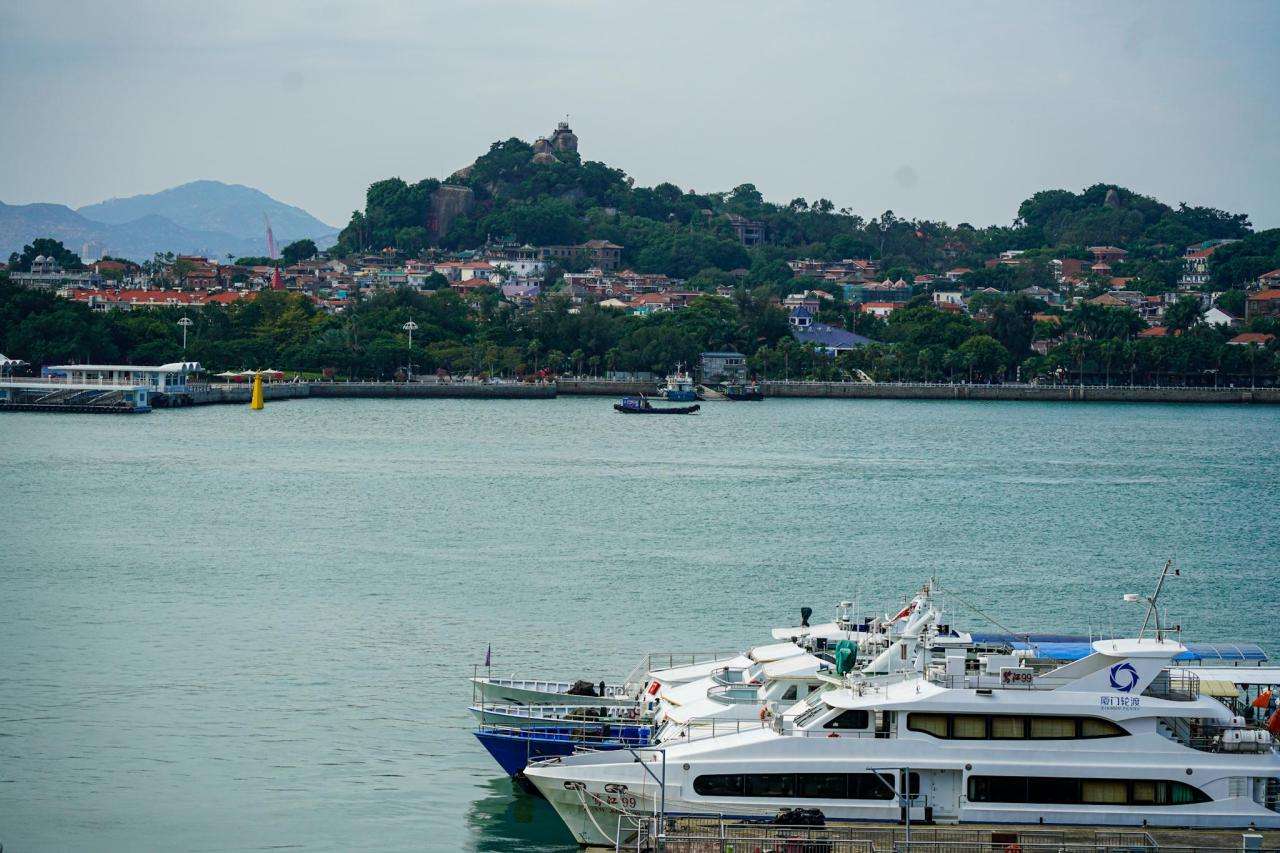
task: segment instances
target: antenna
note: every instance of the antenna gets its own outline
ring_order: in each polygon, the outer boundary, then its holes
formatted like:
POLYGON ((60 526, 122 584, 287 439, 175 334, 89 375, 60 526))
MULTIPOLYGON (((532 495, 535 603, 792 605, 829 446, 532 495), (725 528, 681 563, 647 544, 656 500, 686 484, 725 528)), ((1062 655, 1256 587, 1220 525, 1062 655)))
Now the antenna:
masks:
POLYGON ((1158 602, 1164 584, 1171 570, 1175 577, 1180 577, 1180 570, 1172 567, 1174 561, 1171 556, 1166 562, 1162 570, 1153 595, 1149 597, 1144 597, 1138 594, 1130 593, 1124 595, 1124 601, 1134 603, 1145 600, 1148 606, 1138 637, 1139 641, 1143 638, 1148 625, 1154 618, 1157 642, 1163 639, 1164 628, 1161 624, 1158 602))

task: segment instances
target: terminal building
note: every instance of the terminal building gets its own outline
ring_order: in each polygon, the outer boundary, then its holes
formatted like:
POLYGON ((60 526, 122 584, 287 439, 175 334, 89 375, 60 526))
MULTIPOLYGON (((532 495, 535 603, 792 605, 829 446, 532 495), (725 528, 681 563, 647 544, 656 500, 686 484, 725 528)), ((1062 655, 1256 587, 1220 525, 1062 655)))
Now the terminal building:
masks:
POLYGON ((190 401, 190 394, 200 386, 196 379, 203 370, 198 362, 178 362, 157 366, 117 365, 56 365, 43 368, 39 377, 0 377, 0 408, 11 410, 105 412, 148 412, 154 406, 181 405, 190 401))

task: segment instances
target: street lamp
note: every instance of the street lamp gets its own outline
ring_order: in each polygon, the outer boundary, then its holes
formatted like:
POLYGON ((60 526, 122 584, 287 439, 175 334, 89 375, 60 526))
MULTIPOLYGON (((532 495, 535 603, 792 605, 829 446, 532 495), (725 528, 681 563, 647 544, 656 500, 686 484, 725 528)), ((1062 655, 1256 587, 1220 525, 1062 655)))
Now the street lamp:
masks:
POLYGON ((406 330, 408 334, 408 381, 412 381, 412 338, 413 332, 419 327, 412 319, 402 325, 402 329, 406 330))
POLYGON ((182 348, 184 355, 187 341, 187 331, 189 327, 193 325, 193 321, 184 315, 177 323, 182 327, 182 348))

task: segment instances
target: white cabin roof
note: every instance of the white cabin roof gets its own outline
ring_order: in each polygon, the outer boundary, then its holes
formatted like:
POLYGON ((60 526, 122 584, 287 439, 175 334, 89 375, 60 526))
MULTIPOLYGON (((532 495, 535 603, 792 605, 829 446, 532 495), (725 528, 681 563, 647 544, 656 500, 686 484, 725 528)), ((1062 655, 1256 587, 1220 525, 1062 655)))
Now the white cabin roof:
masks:
POLYGON ((1092 648, 1097 652, 1115 657, 1138 658, 1165 658, 1170 659, 1188 650, 1179 642, 1153 639, 1117 639, 1099 640, 1092 643, 1092 648))

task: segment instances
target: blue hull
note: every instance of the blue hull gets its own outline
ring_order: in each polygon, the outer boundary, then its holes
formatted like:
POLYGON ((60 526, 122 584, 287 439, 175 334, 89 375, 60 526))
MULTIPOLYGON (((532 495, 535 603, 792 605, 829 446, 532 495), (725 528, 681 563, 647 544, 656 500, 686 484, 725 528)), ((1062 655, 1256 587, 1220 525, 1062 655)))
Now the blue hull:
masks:
POLYGON ((668 391, 663 395, 666 400, 676 402, 685 402, 699 400, 695 391, 668 391))
POLYGON ((567 756, 573 754, 577 746, 586 745, 595 750, 609 750, 648 745, 651 729, 647 726, 614 726, 607 735, 600 731, 584 736, 581 729, 567 728, 501 729, 479 729, 473 733, 509 776, 515 777, 521 774, 530 761, 545 758, 567 756))

